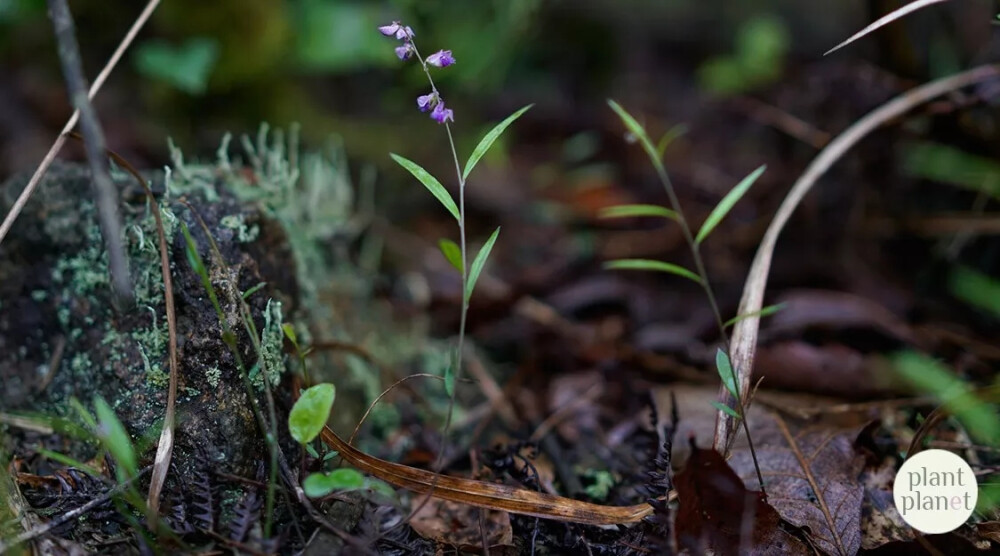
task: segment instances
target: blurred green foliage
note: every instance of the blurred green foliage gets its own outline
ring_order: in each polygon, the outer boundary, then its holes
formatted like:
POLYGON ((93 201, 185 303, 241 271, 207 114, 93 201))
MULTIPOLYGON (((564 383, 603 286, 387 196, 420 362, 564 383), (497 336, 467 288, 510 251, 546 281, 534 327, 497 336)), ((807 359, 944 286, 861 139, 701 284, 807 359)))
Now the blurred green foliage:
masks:
POLYGON ((928 142, 920 142, 905 147, 903 168, 911 176, 943 183, 987 194, 1000 200, 1000 165, 995 160, 971 154, 951 146, 928 142))
POLYGON ((961 300, 980 309, 987 311, 996 317, 1000 319, 1000 281, 965 266, 955 266, 949 276, 948 287, 952 295, 961 300))
POLYGON ((994 407, 973 393, 967 383, 939 362, 927 356, 914 351, 905 351, 896 354, 891 360, 896 373, 918 392, 934 396, 961 422, 966 431, 975 441, 993 446, 1000 444, 1000 420, 994 407))
POLYGON ((699 69, 698 76, 702 87, 711 92, 722 95, 727 95, 741 93, 775 81, 781 75, 790 46, 790 34, 784 22, 775 16, 767 15, 759 15, 749 19, 737 29, 733 53, 712 58, 703 63, 699 69))
POLYGON ((198 37, 190 39, 176 46, 162 40, 150 40, 137 47, 134 59, 138 71, 146 76, 164 81, 185 92, 196 95, 203 93, 206 89, 209 76, 218 58, 218 42, 211 38, 198 37))

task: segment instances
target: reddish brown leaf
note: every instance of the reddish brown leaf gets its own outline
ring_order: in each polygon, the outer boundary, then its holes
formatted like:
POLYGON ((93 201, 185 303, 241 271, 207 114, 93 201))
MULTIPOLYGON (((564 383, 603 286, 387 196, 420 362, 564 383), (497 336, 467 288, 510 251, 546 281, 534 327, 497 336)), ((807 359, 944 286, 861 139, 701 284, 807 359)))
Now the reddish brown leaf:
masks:
POLYGON ((718 453, 710 449, 698 449, 691 438, 691 454, 684 470, 676 475, 674 483, 678 493, 679 505, 675 527, 678 547, 694 554, 704 554, 711 550, 719 554, 808 554, 802 541, 780 529, 780 516, 763 498, 760 492, 747 490, 739 477, 718 453))

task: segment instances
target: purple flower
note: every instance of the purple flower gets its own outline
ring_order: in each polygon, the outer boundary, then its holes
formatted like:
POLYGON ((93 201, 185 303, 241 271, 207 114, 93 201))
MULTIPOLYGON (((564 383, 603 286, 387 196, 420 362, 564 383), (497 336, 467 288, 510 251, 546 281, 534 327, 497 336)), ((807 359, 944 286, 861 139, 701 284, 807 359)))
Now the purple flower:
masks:
POLYGON ((401 28, 401 24, 397 21, 393 21, 391 24, 383 26, 378 27, 379 32, 385 36, 391 36, 396 35, 401 28))
POLYGON ((404 60, 408 59, 411 55, 413 51, 412 44, 407 42, 400 46, 395 48, 395 52, 397 56, 400 60, 404 60))
POLYGON ((415 35, 410 27, 401 25, 399 21, 393 21, 391 24, 378 27, 380 33, 386 36, 393 36, 399 40, 407 40, 412 39, 415 35))
POLYGON ((450 50, 441 50, 428 56, 426 62, 431 65, 437 67, 446 67, 455 63, 455 60, 450 50))
POLYGON ((418 97, 417 102, 418 107, 421 112, 425 112, 439 103, 438 94, 435 92, 431 92, 431 93, 418 97))
POLYGON ((439 123, 445 123, 449 121, 454 122, 453 114, 453 110, 445 108, 444 101, 435 104, 434 108, 431 114, 431 118, 439 123))

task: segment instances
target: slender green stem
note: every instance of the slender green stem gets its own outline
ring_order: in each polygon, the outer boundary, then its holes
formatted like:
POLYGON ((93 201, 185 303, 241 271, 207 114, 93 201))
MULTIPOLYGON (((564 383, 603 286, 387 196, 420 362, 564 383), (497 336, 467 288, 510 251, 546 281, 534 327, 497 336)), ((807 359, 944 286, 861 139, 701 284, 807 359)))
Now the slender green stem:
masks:
MULTIPOLYGON (((471 293, 467 289, 469 270, 467 248, 465 208, 465 182, 453 136, 449 124, 445 121, 445 127, 459 185, 459 244, 461 257, 462 291, 462 299, 458 339, 454 361, 454 380, 453 384, 457 384, 461 376, 467 318, 471 293)), ((456 391, 452 388, 444 424, 441 435, 441 445, 437 455, 434 467, 435 473, 440 474, 444 459, 446 441, 453 419, 454 408, 456 400, 456 391)), ((413 52, 425 74, 433 92, 440 100, 440 94, 435 85, 427 64, 418 51, 415 43, 411 41, 413 52)), ((436 485, 431 484, 431 493, 436 485)), ((417 510, 413 510, 410 515, 415 515, 417 510)), ((430 499, 429 494, 425 501, 430 499)), ((422 502, 419 507, 423 506, 422 502)))
MULTIPOLYGON (((658 176, 666 191, 672 208, 677 213, 677 220, 694 259, 696 270, 700 278, 700 282, 711 307, 717 326, 728 356, 729 350, 729 340, 716 298, 712 290, 698 244, 695 239, 681 206, 671 181, 661 161, 654 158, 653 160, 658 176)), ((739 406, 740 420, 747 438, 748 444, 760 487, 765 500, 767 496, 761 470, 759 465, 745 413, 746 409, 742 394, 739 390, 739 380, 735 382, 736 394, 736 402, 739 406)))

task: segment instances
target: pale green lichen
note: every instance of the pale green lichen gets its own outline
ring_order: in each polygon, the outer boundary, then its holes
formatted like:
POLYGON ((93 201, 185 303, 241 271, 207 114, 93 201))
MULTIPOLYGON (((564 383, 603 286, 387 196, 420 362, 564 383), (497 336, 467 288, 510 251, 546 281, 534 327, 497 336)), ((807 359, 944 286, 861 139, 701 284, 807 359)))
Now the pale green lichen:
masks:
POLYGON ((262 389, 264 385, 261 367, 266 371, 271 387, 276 387, 280 383, 281 375, 285 369, 285 356, 283 349, 284 333, 281 328, 283 316, 280 302, 269 298, 264 312, 265 324, 261 331, 260 346, 260 360, 250 372, 250 380, 256 388, 262 389))
POLYGON ((256 224, 249 225, 248 227, 243 214, 224 216, 220 221, 221 226, 234 230, 236 233, 236 240, 242 243, 247 243, 255 241, 258 237, 260 232, 259 226, 256 224))
POLYGON ((209 385, 214 388, 218 388, 221 377, 221 371, 218 366, 211 366, 206 372, 206 379, 209 385))

